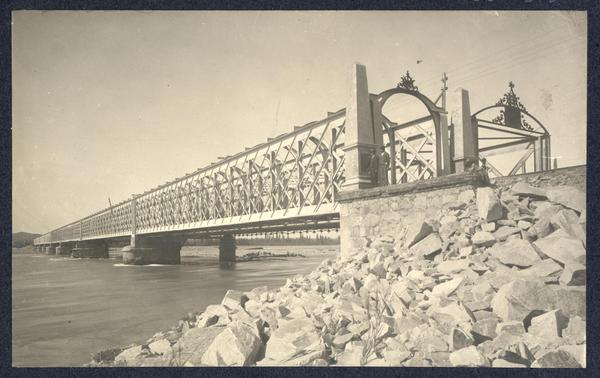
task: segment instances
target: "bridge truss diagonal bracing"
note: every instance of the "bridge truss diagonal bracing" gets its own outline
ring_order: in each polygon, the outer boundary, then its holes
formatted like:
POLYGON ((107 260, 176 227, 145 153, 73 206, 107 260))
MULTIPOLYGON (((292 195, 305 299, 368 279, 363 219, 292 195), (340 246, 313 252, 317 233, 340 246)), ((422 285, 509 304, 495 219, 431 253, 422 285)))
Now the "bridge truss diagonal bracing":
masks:
POLYGON ((338 212, 335 197, 344 181, 344 159, 345 111, 341 110, 320 121, 296 128, 290 133, 282 135, 204 168, 156 188, 54 231, 39 239, 39 243, 121 237, 133 234, 147 234, 172 231, 185 231, 307 217, 319 218, 326 214, 338 219, 338 212))

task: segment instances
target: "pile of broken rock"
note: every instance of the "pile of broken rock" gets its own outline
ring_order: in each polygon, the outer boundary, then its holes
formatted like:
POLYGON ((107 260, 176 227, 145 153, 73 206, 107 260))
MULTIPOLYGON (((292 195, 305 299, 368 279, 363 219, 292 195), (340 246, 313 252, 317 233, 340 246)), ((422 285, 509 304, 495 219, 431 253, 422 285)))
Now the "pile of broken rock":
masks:
POLYGON ((331 366, 401 366, 424 367, 438 366, 509 367, 585 367, 586 329, 586 304, 585 193, 568 186, 540 189, 519 182, 508 190, 502 191, 487 187, 462 192, 455 201, 445 204, 433 219, 421 219, 405 227, 403 234, 369 240, 349 258, 323 261, 311 274, 290 278, 282 288, 270 291, 264 286, 245 293, 229 290, 221 304, 208 306, 204 312, 190 315, 171 330, 154 335, 145 345, 135 345, 111 354, 109 358, 97 358, 89 366, 331 366))

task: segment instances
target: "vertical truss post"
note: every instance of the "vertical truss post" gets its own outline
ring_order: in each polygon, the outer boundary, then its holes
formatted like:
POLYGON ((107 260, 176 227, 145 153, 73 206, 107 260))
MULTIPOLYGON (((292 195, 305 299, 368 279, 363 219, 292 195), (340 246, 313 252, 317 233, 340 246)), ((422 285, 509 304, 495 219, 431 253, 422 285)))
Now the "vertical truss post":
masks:
POLYGON ((248 207, 249 211, 248 210, 248 214, 250 214, 257 210, 256 209, 255 199, 253 187, 253 182, 252 178, 253 174, 252 170, 253 164, 252 160, 249 160, 248 163, 246 172, 246 178, 248 207))
MULTIPOLYGON (((551 153, 551 145, 550 140, 551 142, 551 137, 552 136, 548 135, 544 138, 545 149, 544 147, 544 161, 545 163, 544 170, 548 170, 551 169, 551 158, 552 160, 551 153)), ((555 167, 556 169, 556 163, 555 165, 554 169, 555 167)))
POLYGON ((258 212, 263 212, 264 210, 263 189, 264 188, 263 179, 260 169, 257 169, 255 163, 253 163, 253 167, 255 168, 258 182, 257 192, 257 208, 258 212))
POLYGON ((79 240, 82 240, 83 234, 83 223, 81 220, 79 223, 79 240))
MULTIPOLYGON (((323 199, 327 201, 333 202, 333 198, 330 194, 330 181, 333 180, 332 176, 332 172, 334 172, 329 169, 330 165, 329 161, 326 162, 327 165, 324 176, 324 183, 323 181, 324 188, 323 199)), ((332 152, 330 149, 329 153, 332 154, 332 152)))
POLYGON ((134 195, 131 201, 131 228, 132 234, 136 234, 137 232, 137 196, 134 195))
POLYGON ((436 176, 442 176, 451 173, 450 168, 451 157, 450 156, 450 149, 448 131, 448 126, 447 113, 438 112, 440 113, 434 113, 434 119, 436 119, 439 127, 436 131, 436 176))
POLYGON ((130 245, 135 248, 135 244, 137 229, 137 223, 136 219, 137 213, 137 200, 135 195, 134 194, 130 203, 131 209, 131 228, 130 245))
POLYGON ((207 199, 205 187, 204 182, 205 181, 203 177, 202 177, 198 180, 199 184, 199 194, 198 198, 199 220, 201 221, 206 220, 206 213, 205 211, 207 203, 207 199))
POLYGON ((537 137, 534 142, 533 148, 534 150, 534 172, 543 171, 544 169, 544 160, 546 160, 544 157, 544 138, 542 137, 537 137))
POLYGON ((296 166, 298 170, 298 180, 296 186, 296 190, 298 194, 298 207, 302 207, 305 202, 305 198, 304 194, 302 190, 301 181, 302 183, 305 173, 305 169, 302 164, 303 145, 303 141, 298 141, 298 145, 296 157, 296 166))
POLYGON ((271 167, 270 172, 271 196, 271 210, 274 211, 276 210, 276 202, 277 198, 276 191, 276 172, 275 151, 271 151, 270 156, 270 163, 271 167))
MULTIPOLYGON (((335 172, 337 171, 338 163, 338 158, 336 154, 335 153, 335 141, 337 141, 337 135, 338 131, 335 127, 331 129, 332 139, 331 138, 332 142, 330 149, 331 159, 332 163, 331 176, 331 180, 335 181, 335 172)), ((337 189, 336 185, 332 185, 332 200, 333 202, 337 194, 337 189)))
POLYGON ((218 196, 219 187, 218 182, 218 177, 216 173, 215 172, 212 176, 213 183, 212 187, 213 191, 213 205, 211 211, 212 209, 212 217, 210 218, 217 219, 218 217, 218 213, 219 213, 218 209, 219 205, 218 196))
POLYGON ((317 165, 316 163, 312 165, 312 176, 314 184, 312 185, 313 187, 312 200, 311 204, 314 205, 318 204, 320 199, 319 196, 319 178, 317 175, 317 165))
POLYGON ((477 161, 478 155, 478 144, 475 135, 471 115, 470 107, 469 92, 463 88, 457 88, 453 97, 451 112, 451 120, 453 127, 454 141, 453 139, 454 155, 452 160, 455 168, 455 172, 464 172, 472 164, 477 161))
POLYGON ((400 152, 400 161, 402 166, 406 168, 404 168, 405 173, 403 171, 400 178, 402 183, 406 183, 408 180, 408 172, 407 172, 410 167, 407 166, 407 160, 408 162, 407 155, 407 150, 403 147, 401 145, 400 152))
POLYGON ((395 184, 397 183, 396 174, 396 146, 395 133, 392 129, 388 130, 388 138, 390 146, 390 170, 391 168, 390 176, 390 180, 391 184, 395 184))
MULTIPOLYGON (((236 214, 237 207, 234 201, 235 194, 234 183, 234 167, 230 167, 229 170, 228 181, 229 193, 229 197, 227 205, 228 216, 232 217, 236 214)), ((241 200, 237 197, 237 201, 241 200)))

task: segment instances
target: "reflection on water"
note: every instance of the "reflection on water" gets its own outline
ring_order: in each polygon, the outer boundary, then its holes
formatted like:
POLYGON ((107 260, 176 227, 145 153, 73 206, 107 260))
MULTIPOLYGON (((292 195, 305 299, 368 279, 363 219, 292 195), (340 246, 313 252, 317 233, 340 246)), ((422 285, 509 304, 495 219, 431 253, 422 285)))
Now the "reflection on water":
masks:
MULTIPOLYGON (((143 342, 156 332, 168 328, 189 312, 200 311, 210 304, 219 303, 227 289, 247 290, 264 285, 275 288, 284 284, 287 278, 312 271, 324 258, 337 256, 338 246, 268 246, 264 251, 275 252, 295 251, 308 257, 278 258, 245 262, 227 266, 219 266, 216 247, 184 247, 181 265, 162 265, 132 266, 121 264, 118 251, 111 251, 111 259, 75 259, 35 254, 12 254, 12 356, 14 366, 79 366, 89 361, 93 353, 111 347, 143 342)), ((237 254, 244 254, 246 250, 242 246, 237 254)))

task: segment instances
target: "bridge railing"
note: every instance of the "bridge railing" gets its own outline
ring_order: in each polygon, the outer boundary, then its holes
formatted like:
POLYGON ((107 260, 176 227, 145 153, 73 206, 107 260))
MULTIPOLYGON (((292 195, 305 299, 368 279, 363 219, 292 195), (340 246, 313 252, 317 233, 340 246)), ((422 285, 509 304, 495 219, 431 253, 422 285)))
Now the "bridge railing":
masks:
POLYGON ((297 217, 307 215, 333 213, 337 211, 335 196, 344 181, 344 164, 345 108, 319 121, 295 128, 292 132, 281 135, 237 154, 230 156, 197 171, 148 191, 140 195, 48 233, 36 239, 34 244, 124 236, 164 231, 199 229, 204 227, 297 217))

